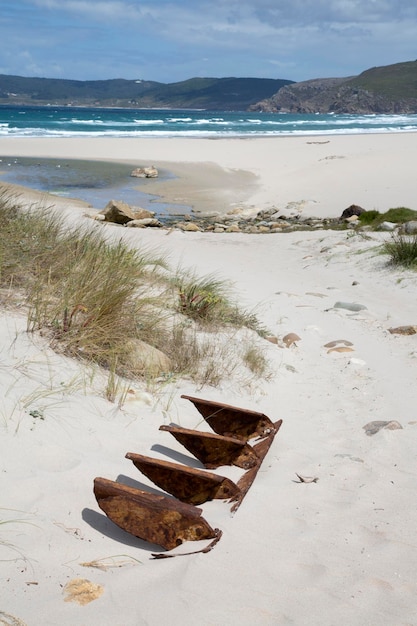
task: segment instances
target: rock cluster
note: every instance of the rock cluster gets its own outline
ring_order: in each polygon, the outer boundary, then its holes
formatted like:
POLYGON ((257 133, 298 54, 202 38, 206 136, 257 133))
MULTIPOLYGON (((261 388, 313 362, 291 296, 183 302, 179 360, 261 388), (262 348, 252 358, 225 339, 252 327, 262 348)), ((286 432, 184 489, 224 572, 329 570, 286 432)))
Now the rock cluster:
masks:
MULTIPOLYGON (((225 215, 216 214, 186 215, 175 216, 171 215, 156 217, 156 213, 139 207, 131 207, 121 200, 111 200, 104 209, 93 216, 96 220, 114 223, 132 228, 156 228, 175 229, 188 232, 238 233, 261 234, 291 232, 297 230, 352 229, 371 230, 370 226, 360 225, 359 216, 366 210, 357 205, 353 204, 343 210, 339 218, 329 218, 305 217, 295 211, 285 214, 276 208, 260 211, 237 208, 225 215)), ((399 224, 388 222, 382 222, 377 229, 388 231, 398 230, 406 234, 412 234, 417 233, 417 221, 410 221, 403 224, 399 224)))

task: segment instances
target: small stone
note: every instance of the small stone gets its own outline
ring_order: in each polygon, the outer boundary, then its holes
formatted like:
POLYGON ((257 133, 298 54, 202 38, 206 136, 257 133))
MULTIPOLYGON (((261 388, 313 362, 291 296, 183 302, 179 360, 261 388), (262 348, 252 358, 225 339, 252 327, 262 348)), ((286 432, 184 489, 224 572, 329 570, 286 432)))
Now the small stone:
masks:
POLYGON ((301 340, 301 338, 295 333, 289 333, 283 337, 282 340, 285 345, 288 349, 292 345, 297 345, 296 342, 301 340))
POLYGON ((353 346, 353 343, 347 340, 342 339, 340 340, 336 340, 329 342, 324 345, 325 348, 333 348, 337 346, 338 344, 342 344, 345 346, 353 346))
POLYGON ((390 328, 388 329, 391 334, 412 335, 413 335, 417 333, 417 325, 404 325, 406 326, 402 326, 394 328, 390 328))
POLYGON ((378 226, 378 230, 381 231, 391 232, 394 231, 397 226, 397 224, 392 222, 384 221, 378 226))
POLYGON ((361 304, 357 303, 343 302, 339 301, 335 303, 333 308, 339 308, 348 310, 356 312, 363 310, 367 310, 367 307, 361 304))
POLYGON ((182 229, 181 230, 188 232, 198 232, 202 230, 200 228, 197 224, 193 222, 185 222, 178 226, 182 229))
POLYGON ((399 429, 403 429, 402 425, 398 421, 392 420, 390 421, 374 421, 370 422, 363 426, 363 428, 365 431, 366 435, 371 436, 377 433, 382 429, 394 430, 399 429))

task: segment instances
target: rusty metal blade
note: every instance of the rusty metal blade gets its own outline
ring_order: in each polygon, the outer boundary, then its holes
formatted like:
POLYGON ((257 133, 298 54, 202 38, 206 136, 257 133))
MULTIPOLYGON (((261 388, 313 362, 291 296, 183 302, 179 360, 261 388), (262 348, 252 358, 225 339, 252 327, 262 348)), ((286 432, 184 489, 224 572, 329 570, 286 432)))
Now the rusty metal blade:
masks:
POLYGON ((212 529, 201 515, 201 509, 166 496, 149 493, 103 478, 97 477, 94 481, 94 493, 99 506, 114 523, 124 530, 146 541, 159 545, 168 550, 172 549, 186 541, 193 541, 205 539, 215 539, 220 532, 216 529, 212 529))
POLYGON ((253 447, 257 454, 259 459, 258 465, 247 471, 240 479, 237 483, 240 492, 237 496, 233 498, 234 505, 230 508, 232 512, 236 512, 254 481, 263 461, 269 450, 274 440, 275 436, 279 430, 282 424, 282 419, 273 424, 273 429, 269 436, 263 439, 253 447))
POLYGON ((180 397, 191 401, 213 430, 220 435, 227 435, 242 438, 246 441, 251 438, 256 437, 267 437, 274 428, 274 424, 267 416, 262 413, 237 407, 222 403, 207 400, 186 395, 180 397))
POLYGON ((249 469, 257 465, 259 459, 253 448, 240 439, 233 437, 228 437, 206 432, 201 432, 180 427, 168 425, 161 425, 160 430, 169 432, 207 468, 211 469, 224 465, 234 465, 243 469, 249 469))
POLYGON ((131 460, 135 466, 154 483, 165 491, 171 494, 180 500, 192 504, 197 505, 213 499, 229 499, 239 496, 239 487, 228 478, 209 472, 162 460, 159 460, 130 452, 125 455, 127 459, 131 460))

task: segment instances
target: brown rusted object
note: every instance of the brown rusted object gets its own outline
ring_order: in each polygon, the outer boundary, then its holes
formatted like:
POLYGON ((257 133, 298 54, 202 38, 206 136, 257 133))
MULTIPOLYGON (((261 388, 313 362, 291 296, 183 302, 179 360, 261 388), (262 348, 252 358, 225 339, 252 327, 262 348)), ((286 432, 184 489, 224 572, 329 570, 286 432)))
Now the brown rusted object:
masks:
POLYGON ((236 484, 227 478, 213 473, 162 460, 155 459, 135 453, 127 453, 126 458, 132 461, 135 466, 154 483, 165 491, 171 494, 180 500, 187 503, 197 505, 213 499, 223 499, 227 500, 239 496, 240 491, 236 484))
POLYGON ((273 429, 269 436, 263 439, 257 444, 252 447, 260 460, 257 465, 246 472, 237 483, 240 493, 232 499, 234 503, 231 509, 234 513, 239 507, 254 481, 263 461, 269 450, 274 440, 275 436, 279 430, 282 424, 282 420, 279 420, 273 424, 273 429))
POLYGON ((249 469, 257 465, 259 459, 253 448, 244 441, 235 437, 228 437, 206 432, 200 432, 176 426, 161 425, 160 430, 169 432, 207 468, 211 469, 216 468, 222 465, 234 465, 243 469, 249 469))
POLYGON ((274 429, 274 425, 270 419, 262 413, 225 404, 184 395, 180 397, 191 401, 210 426, 217 434, 238 437, 247 440, 254 437, 265 437, 274 429))
POLYGON ((217 538, 220 531, 212 528, 201 515, 202 510, 194 506, 163 495, 158 495, 139 490, 104 478, 94 478, 94 493, 100 507, 115 524, 124 530, 146 541, 159 545, 168 550, 172 549, 186 541, 192 541, 217 538))

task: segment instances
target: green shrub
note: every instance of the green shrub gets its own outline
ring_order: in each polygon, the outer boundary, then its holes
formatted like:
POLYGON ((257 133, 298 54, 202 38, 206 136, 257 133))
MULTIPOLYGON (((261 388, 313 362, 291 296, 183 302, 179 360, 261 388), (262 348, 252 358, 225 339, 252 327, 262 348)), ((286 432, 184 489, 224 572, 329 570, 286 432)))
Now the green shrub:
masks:
POLYGON ((365 211, 359 215, 359 220, 362 226, 363 225, 371 225, 379 218, 381 214, 376 210, 372 210, 368 211, 365 211))
POLYGON ((399 207, 395 208, 391 208, 383 214, 375 210, 365 211, 359 217, 360 225, 370 225, 374 228, 377 228, 382 222, 403 223, 417 219, 417 211, 404 207, 399 207))

